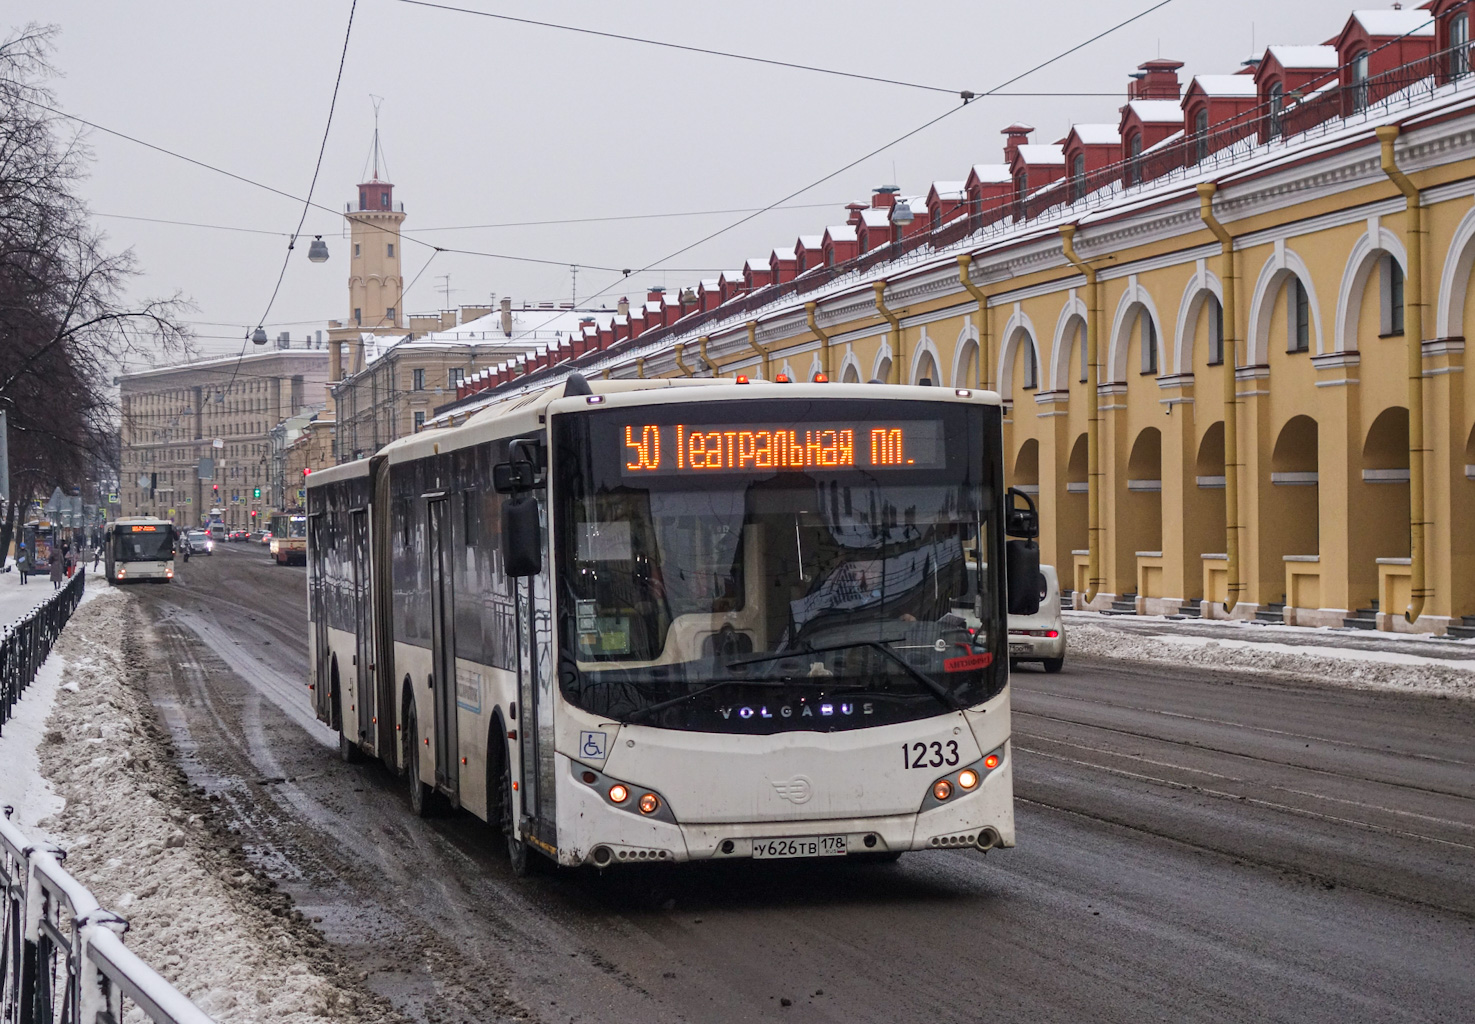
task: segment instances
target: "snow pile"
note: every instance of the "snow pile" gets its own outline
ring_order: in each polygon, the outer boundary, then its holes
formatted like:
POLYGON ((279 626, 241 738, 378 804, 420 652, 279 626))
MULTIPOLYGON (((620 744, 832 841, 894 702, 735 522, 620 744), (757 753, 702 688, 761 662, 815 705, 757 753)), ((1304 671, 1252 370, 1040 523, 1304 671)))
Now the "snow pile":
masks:
POLYGON ((1195 665, 1201 667, 1286 676, 1356 688, 1386 690, 1475 699, 1475 661, 1442 659, 1372 650, 1208 638, 1202 636, 1138 633, 1093 626, 1071 624, 1067 635, 1072 653, 1089 657, 1195 665))
POLYGON ((238 848, 224 842, 209 828, 210 804, 191 790, 167 754, 167 739, 154 722, 152 709, 129 675, 145 662, 138 651, 137 613, 123 594, 111 589, 77 611, 54 652, 65 657, 65 675, 39 752, 42 769, 66 805, 43 825, 69 853, 65 865, 103 904, 131 920, 127 945, 218 1021, 285 1024, 396 1019, 376 998, 354 992, 323 940, 270 884, 252 874, 238 848))

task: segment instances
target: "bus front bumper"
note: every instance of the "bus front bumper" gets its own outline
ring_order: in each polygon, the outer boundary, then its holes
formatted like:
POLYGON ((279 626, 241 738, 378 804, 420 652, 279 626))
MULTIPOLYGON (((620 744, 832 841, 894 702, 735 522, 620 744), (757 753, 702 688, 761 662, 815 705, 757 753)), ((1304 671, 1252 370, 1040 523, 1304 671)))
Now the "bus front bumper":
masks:
POLYGON ((654 817, 641 814, 637 803, 648 790, 632 782, 624 806, 612 805, 600 788, 579 781, 586 767, 559 754, 561 780, 571 784, 560 788, 558 862, 566 866, 589 864, 602 868, 620 864, 749 859, 768 840, 826 839, 830 851, 840 845, 833 840, 841 837, 846 856, 894 854, 912 850, 1009 847, 1016 845, 1012 797, 1012 756, 1006 752, 1002 764, 983 778, 977 789, 913 812, 880 816, 751 822, 689 823, 680 821, 681 809, 662 806, 654 817))

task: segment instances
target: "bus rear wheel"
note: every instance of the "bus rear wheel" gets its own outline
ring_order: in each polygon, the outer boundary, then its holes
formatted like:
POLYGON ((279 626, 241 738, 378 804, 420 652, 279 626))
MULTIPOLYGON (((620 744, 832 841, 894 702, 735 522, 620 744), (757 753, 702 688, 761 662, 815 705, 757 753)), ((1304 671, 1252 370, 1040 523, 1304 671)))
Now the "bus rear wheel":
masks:
POLYGON ((407 714, 403 733, 405 745, 404 760, 409 789, 409 805, 412 815, 419 818, 430 817, 430 796, 429 787, 422 782, 420 776, 420 742, 415 713, 412 705, 407 714))

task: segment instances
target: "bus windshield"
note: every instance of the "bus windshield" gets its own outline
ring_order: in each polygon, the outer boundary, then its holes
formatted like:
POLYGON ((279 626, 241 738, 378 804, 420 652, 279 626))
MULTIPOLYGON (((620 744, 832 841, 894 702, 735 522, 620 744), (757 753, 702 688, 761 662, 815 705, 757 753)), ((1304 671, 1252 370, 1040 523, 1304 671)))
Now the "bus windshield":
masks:
POLYGON ((148 524, 141 526, 121 525, 115 528, 112 535, 113 557, 115 561, 124 562, 151 561, 167 561, 173 559, 174 537, 172 527, 167 524, 148 524))
POLYGON ((998 693, 1005 683, 1001 603, 994 576, 970 580, 969 564, 1000 565, 1000 471, 984 436, 1000 431, 997 408, 958 403, 900 401, 859 402, 836 399, 646 406, 561 417, 555 436, 560 685, 566 699, 585 710, 625 722, 696 731, 759 732, 848 729, 910 720, 974 706, 998 693))

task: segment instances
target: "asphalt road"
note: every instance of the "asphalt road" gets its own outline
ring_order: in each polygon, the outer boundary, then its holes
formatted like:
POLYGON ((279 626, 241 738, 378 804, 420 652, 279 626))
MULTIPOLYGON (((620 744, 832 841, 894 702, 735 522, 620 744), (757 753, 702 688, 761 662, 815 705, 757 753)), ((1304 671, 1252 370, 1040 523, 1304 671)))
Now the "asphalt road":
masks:
POLYGON ((1475 1006, 1475 704, 1378 694, 1190 670, 1075 661, 1055 677, 1023 669, 1013 681, 1019 845, 1013 851, 912 853, 893 865, 801 862, 543 873, 515 880, 490 829, 465 815, 419 821, 408 816, 402 782, 380 766, 339 763, 331 735, 307 711, 304 570, 273 566, 259 546, 221 545, 214 557, 191 560, 172 586, 133 588, 157 641, 151 691, 190 778, 221 797, 222 819, 375 989, 415 1019, 487 1021, 531 1016, 546 1021, 1333 1021, 1472 1021, 1475 1006))

